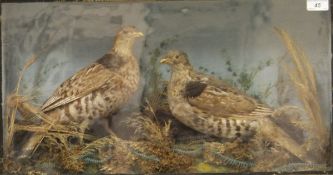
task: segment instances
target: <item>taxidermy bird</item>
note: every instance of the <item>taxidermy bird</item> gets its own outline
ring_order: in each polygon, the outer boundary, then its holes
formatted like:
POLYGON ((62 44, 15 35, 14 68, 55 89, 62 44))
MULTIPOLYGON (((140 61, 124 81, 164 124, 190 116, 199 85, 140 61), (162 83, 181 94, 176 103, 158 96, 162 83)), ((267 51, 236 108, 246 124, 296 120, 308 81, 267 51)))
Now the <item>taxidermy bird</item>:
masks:
POLYGON ((272 117, 277 117, 274 110, 267 107, 259 103, 254 99, 222 81, 211 76, 200 73, 194 70, 189 61, 187 54, 181 51, 170 51, 162 58, 161 63, 170 65, 172 74, 168 86, 168 101, 170 109, 175 118, 189 127, 202 133, 219 137, 233 139, 239 138, 243 140, 249 138, 259 131, 264 137, 278 144, 283 147, 291 153, 305 162, 309 162, 309 156, 307 151, 302 148, 300 144, 293 139, 282 129, 271 120, 272 117))
MULTIPOLYGON (((130 97, 135 93, 138 88, 140 77, 139 67, 137 58, 133 55, 132 50, 135 39, 144 35, 134 27, 129 26, 121 29, 116 35, 113 48, 100 59, 88 66, 80 70, 61 84, 55 91, 51 97, 41 106, 41 111, 47 114, 54 123, 64 123, 68 122, 85 123, 91 124, 94 119, 105 117, 114 112, 127 103, 130 97)), ((35 149, 37 144, 41 142, 43 135, 41 134, 33 134, 28 141, 23 147, 21 157, 28 156, 35 149)))
POLYGON ((202 133, 219 137, 231 139, 239 138, 246 139, 255 134, 258 126, 257 118, 261 116, 266 116, 271 114, 272 110, 258 103, 255 99, 248 96, 235 88, 216 78, 195 71, 189 62, 187 54, 181 51, 170 51, 162 58, 161 63, 170 65, 172 74, 168 86, 168 101, 172 114, 180 121, 189 127, 202 133))

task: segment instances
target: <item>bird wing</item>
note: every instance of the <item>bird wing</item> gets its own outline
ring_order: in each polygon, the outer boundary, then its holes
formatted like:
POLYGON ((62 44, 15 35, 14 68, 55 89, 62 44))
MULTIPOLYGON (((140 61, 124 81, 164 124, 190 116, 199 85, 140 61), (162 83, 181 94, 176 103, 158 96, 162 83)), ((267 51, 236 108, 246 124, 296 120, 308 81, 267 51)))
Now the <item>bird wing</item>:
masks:
POLYGON ((221 113, 224 117, 227 116, 243 117, 246 116, 257 115, 271 112, 271 110, 257 103, 256 100, 248 96, 244 93, 231 86, 224 82, 213 77, 212 77, 195 72, 191 74, 192 81, 188 82, 186 86, 184 91, 184 95, 188 100, 189 104, 198 108, 206 112, 217 116, 221 116, 221 113))
POLYGON ((65 104, 67 104, 88 94, 97 89, 102 87, 110 78, 110 77, 115 76, 115 73, 106 68, 102 65, 98 63, 93 64, 80 70, 74 75, 65 81, 58 87, 50 98, 43 104, 41 109, 45 112, 56 108, 65 104))

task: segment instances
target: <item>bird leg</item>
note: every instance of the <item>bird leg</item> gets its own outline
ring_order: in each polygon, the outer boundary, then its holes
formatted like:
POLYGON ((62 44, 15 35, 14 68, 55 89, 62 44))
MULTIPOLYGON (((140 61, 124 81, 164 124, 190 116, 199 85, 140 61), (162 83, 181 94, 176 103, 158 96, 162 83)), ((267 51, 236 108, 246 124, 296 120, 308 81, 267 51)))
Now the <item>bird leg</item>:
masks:
POLYGON ((80 133, 81 133, 79 137, 79 141, 80 145, 83 144, 83 139, 85 131, 88 127, 90 121, 89 120, 85 120, 82 122, 81 123, 79 126, 79 129, 80 133))

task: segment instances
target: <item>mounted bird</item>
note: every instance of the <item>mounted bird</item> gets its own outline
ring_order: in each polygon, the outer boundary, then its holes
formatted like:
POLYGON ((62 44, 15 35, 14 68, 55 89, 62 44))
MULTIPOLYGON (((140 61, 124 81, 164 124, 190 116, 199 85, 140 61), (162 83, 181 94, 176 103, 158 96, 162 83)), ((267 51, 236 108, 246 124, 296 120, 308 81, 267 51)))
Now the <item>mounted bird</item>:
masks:
MULTIPOLYGON (((96 119, 104 118, 113 113, 126 104, 136 91, 138 89, 140 78, 140 73, 138 60, 133 54, 132 49, 136 39, 144 35, 132 26, 125 26, 116 35, 113 46, 105 55, 93 63, 77 72, 72 76, 63 82, 46 101, 41 107, 41 111, 47 114, 52 123, 60 123, 65 124, 69 122, 84 123, 90 124, 96 119)), ((21 157, 28 157, 31 153, 42 140, 44 136, 41 134, 34 133, 23 146, 21 157)), ((50 127, 52 126, 45 123, 46 127, 50 127)))
POLYGON ((214 136, 233 139, 241 137, 243 138, 254 134, 257 126, 256 117, 261 116, 269 115, 273 112, 271 109, 259 103, 253 98, 247 95, 236 88, 229 85, 223 81, 211 76, 203 74, 194 70, 189 61, 187 54, 181 51, 169 51, 160 62, 171 66, 171 78, 168 85, 168 101, 172 112, 175 117, 186 125, 197 131, 214 136))
POLYGON ((195 70, 190 63, 187 54, 178 50, 170 51, 161 59, 160 63, 169 65, 171 68, 171 78, 168 84, 167 90, 169 107, 174 117, 184 124, 193 129, 202 133, 222 138, 247 140, 253 137, 256 133, 260 132, 265 137, 277 143, 299 158, 305 161, 309 160, 308 156, 306 151, 282 129, 273 122, 269 117, 275 117, 274 110, 268 107, 242 92, 236 88, 229 85, 223 81, 209 75, 206 75, 195 70))

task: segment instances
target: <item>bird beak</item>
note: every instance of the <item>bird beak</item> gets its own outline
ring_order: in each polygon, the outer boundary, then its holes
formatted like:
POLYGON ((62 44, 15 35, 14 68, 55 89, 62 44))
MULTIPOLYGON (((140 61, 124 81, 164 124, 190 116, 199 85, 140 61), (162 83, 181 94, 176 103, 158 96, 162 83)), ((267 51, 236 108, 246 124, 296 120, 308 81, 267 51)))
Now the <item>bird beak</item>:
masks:
POLYGON ((141 32, 135 32, 134 35, 134 37, 143 37, 145 35, 141 32))
POLYGON ((170 63, 168 58, 164 58, 160 60, 160 63, 163 64, 169 64, 170 63))

